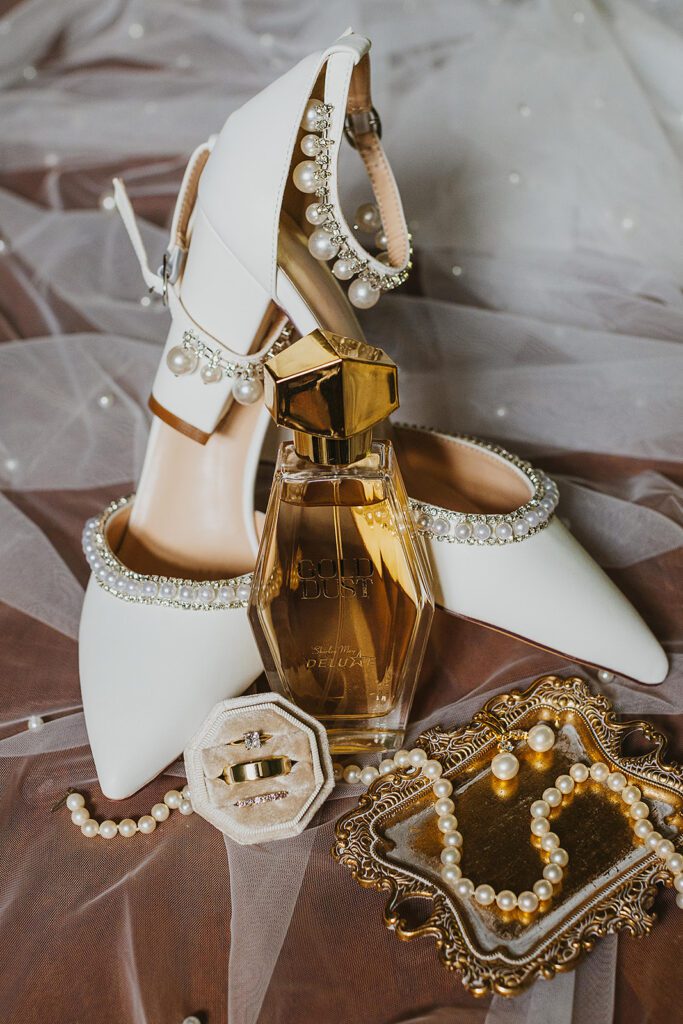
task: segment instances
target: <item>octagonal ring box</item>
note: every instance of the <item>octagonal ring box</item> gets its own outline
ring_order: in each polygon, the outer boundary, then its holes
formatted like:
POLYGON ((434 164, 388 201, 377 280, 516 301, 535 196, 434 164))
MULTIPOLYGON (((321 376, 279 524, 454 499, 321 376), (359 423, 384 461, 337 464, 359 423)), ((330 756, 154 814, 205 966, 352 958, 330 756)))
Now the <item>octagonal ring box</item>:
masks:
POLYGON ((184 751, 184 759, 194 810, 230 838, 243 845, 265 842, 293 836, 302 832, 334 787, 333 770, 325 727, 280 695, 268 693, 226 699, 216 705, 184 751), (245 781, 227 783, 222 773, 230 767, 269 758, 288 758, 294 763, 288 773, 245 781))

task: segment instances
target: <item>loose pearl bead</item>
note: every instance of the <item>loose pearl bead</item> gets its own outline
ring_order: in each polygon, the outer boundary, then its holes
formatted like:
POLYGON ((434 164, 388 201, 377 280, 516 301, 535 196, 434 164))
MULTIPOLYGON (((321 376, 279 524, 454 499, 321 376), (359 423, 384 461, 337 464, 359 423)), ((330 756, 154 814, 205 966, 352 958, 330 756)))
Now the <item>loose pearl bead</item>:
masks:
POLYGON ((679 893, 683 893, 683 874, 679 874, 674 878, 673 883, 674 889, 679 893))
POLYGON ((642 795, 640 789, 636 786, 629 785, 622 790, 621 795, 622 800, 628 805, 634 804, 640 800, 642 795))
POLYGON ((378 208, 374 203, 364 203, 357 208, 355 216, 355 223, 359 229, 369 234, 377 231, 381 226, 381 220, 378 208))
POLYGON ((207 365, 202 367, 200 374, 202 381, 207 384, 220 382, 223 376, 223 372, 219 366, 215 365, 207 365))
POLYGON ((129 818, 126 818, 121 821, 118 826, 119 833, 123 836, 128 838, 134 836, 137 830, 137 826, 134 820, 129 818))
POLYGON ((612 682, 614 678, 614 674, 608 670, 600 669, 597 674, 599 681, 606 683, 612 682))
POLYGON ((674 844, 670 840, 662 839, 657 845, 655 851, 658 857, 663 860, 666 860, 669 855, 675 852, 674 844))
POLYGON ((558 807, 562 802, 562 794, 556 787, 550 787, 544 791, 541 798, 548 803, 552 807, 558 807))
POLYGON ((553 890, 551 882, 546 879, 542 879, 533 884, 533 890, 541 902, 552 897, 553 890))
POLYGON ((626 787, 627 783, 626 777, 621 772, 611 772, 606 783, 608 789, 615 792, 621 792, 626 787))
POLYGON ((558 847, 550 852, 550 862, 563 867, 567 865, 569 858, 567 851, 560 847, 558 847))
POLYGON ((369 786, 379 775, 378 769, 373 766, 365 766, 360 773, 360 780, 363 785, 369 786))
POLYGON ((456 882, 461 878, 462 874, 460 867, 457 865, 444 865, 441 870, 441 875, 444 880, 452 884, 456 882))
POLYGON ((530 748, 537 752, 547 752, 554 746, 556 737, 554 732, 550 727, 543 723, 539 723, 530 729, 527 738, 527 743, 530 748))
POLYGON ((317 109, 322 106, 322 101, 315 98, 310 98, 307 104, 301 122, 301 127, 307 131, 314 131, 319 130, 318 123, 320 116, 317 109))
POLYGON ((439 817, 437 822, 439 830, 445 833, 453 833, 457 829, 458 821, 454 814, 447 814, 439 817))
POLYGON ((637 801, 630 806, 629 811, 630 816, 635 819, 644 819, 649 817, 649 809, 646 803, 642 801, 637 801))
POLYGON ((422 773, 428 778, 433 780, 439 778, 443 770, 441 764, 435 760, 427 760, 422 766, 422 773))
POLYGON ((517 902, 520 910, 524 913, 533 913, 537 910, 539 903, 539 897, 533 892, 529 891, 520 892, 517 902))
POLYGON ((683 893, 678 893, 676 896, 676 904, 679 909, 683 909, 683 893))
POLYGON ((549 852, 558 847, 559 847, 559 838, 555 832, 549 832, 541 837, 540 843, 542 850, 549 852))
POLYGON ((593 780, 600 783, 604 783, 610 774, 608 766, 602 762, 596 762, 591 765, 590 770, 590 775, 593 780))
POLYGON ((37 715, 31 715, 27 720, 27 727, 29 731, 38 731, 43 728, 44 724, 44 720, 41 716, 37 715))
POLYGON ((548 817, 550 813, 551 809, 550 805, 544 800, 537 800, 532 803, 530 809, 530 813, 532 817, 548 817))
POLYGON ((385 775, 393 772, 395 768, 395 764, 393 759, 385 759, 380 762, 378 769, 380 775, 385 775))
POLYGON ((550 862, 543 870, 543 877, 554 885, 561 882, 563 875, 563 869, 558 865, 550 862))
POLYGON ((343 766, 335 761, 333 764, 333 777, 336 782, 339 782, 343 780, 343 766))
POLYGON ((191 788, 187 784, 182 788, 181 793, 183 799, 187 800, 191 800, 191 788))
POLYGON ((461 877, 455 885, 455 891, 459 897, 464 899, 470 897, 474 891, 474 884, 469 878, 461 877))
POLYGON ((442 778, 433 784, 432 789, 433 792, 437 798, 449 797, 453 790, 452 783, 447 779, 442 778))
POLYGON ((380 290, 372 286, 366 281, 356 278, 350 285, 348 291, 348 296, 350 301, 356 308, 365 309, 373 307, 377 302, 380 296, 380 290))
POLYGON ((327 261, 335 257, 339 250, 339 243, 333 242, 331 234, 323 228, 317 228, 310 236, 308 240, 308 249, 312 256, 321 261, 327 261))
POLYGON ((550 823, 546 818, 540 817, 535 817, 531 823, 531 832, 536 836, 540 837, 546 834, 550 831, 550 823))
POLYGON ((410 752, 404 749, 397 752, 394 756, 394 761, 397 766, 401 768, 404 768, 410 765, 410 752))
POLYGON ((332 268, 332 272, 335 277, 340 280, 350 280, 354 275, 355 271, 352 262, 346 259, 337 259, 332 268))
POLYGON ((648 849, 652 850, 656 850, 657 845, 663 838, 661 834, 657 831, 652 831, 645 837, 645 845, 648 849))
POLYGON ((177 809, 182 799, 181 793, 176 790, 172 790, 165 793, 163 800, 167 807, 171 809, 177 809))
POLYGON ((414 748, 409 752, 410 764, 414 766, 422 766, 427 760, 427 754, 422 748, 414 748))
POLYGON ((156 803, 151 810, 152 815, 157 822, 163 822, 169 817, 170 813, 169 807, 163 803, 156 803))
POLYGON ((92 838, 98 835, 99 829, 98 823, 94 819, 90 819, 81 826, 81 831, 83 835, 89 838, 92 838))
POLYGON ((361 768, 354 764, 346 766, 343 773, 344 780, 349 784, 356 784, 360 782, 361 768))
POLYGON ((455 847, 451 847, 442 849, 440 857, 442 864, 447 865, 459 864, 461 858, 461 854, 459 849, 455 847))
POLYGON ((187 800, 182 800, 178 808, 181 815, 187 816, 193 814, 193 809, 191 801, 187 800))
POLYGON ((570 794, 574 789, 575 784, 573 778, 569 775, 563 775, 558 776, 555 782, 555 786, 564 795, 570 794))
POLYGON ((175 346, 169 350, 166 359, 166 363, 168 368, 174 375, 179 376, 192 373, 196 369, 198 362, 198 358, 197 354, 180 346, 175 346))
POLYGON ((491 764, 491 769, 494 776, 501 781, 507 781, 512 779, 518 774, 519 768, 519 762, 515 755, 510 753, 500 753, 493 758, 491 764))
POLYGON ((314 161, 310 160, 299 162, 293 172, 293 180, 295 185, 298 190, 304 193, 311 194, 315 192, 318 187, 318 168, 314 161))
POLYGON ((589 776, 589 771, 587 766, 582 763, 575 763, 569 768, 569 773, 576 783, 581 783, 586 781, 589 776))
POLYGON ((474 891, 474 898, 481 906, 490 906, 494 901, 495 897, 495 893, 493 889, 490 885, 484 884, 476 887, 474 891))
POLYGON ((106 820, 99 824, 98 833, 105 839, 113 839, 118 833, 118 828, 115 822, 111 820, 106 820))
POLYGON ((666 860, 666 868, 673 874, 680 874, 683 870, 683 856, 677 852, 673 852, 666 860))
POLYGON ((236 402, 242 405, 252 405, 260 399, 262 394, 262 386, 259 380, 253 379, 239 379, 233 385, 232 390, 232 394, 236 402))
POLYGON ((139 831, 143 834, 149 834, 155 830, 157 822, 151 815, 143 815, 139 820, 137 826, 139 831))
POLYGON ((463 837, 459 831, 454 831, 443 834, 443 845, 449 847, 461 847, 463 842, 463 837))
POLYGON ((85 804, 85 798, 79 793, 70 793, 66 800, 66 807, 71 811, 75 811, 84 806, 85 804))
POLYGON ((71 820, 76 825, 81 826, 90 819, 90 814, 86 807, 80 807, 71 812, 71 820))
POLYGON ((320 150, 321 146, 320 138, 316 135, 312 134, 308 134, 302 138, 300 146, 301 150, 306 157, 312 158, 316 156, 320 150))
POLYGON ((452 814, 454 810, 454 804, 452 800, 448 798, 440 798, 435 803, 434 808, 437 815, 442 816, 452 814))
POLYGON ((650 820, 646 818, 636 821, 633 827, 633 831, 638 838, 645 839, 653 830, 653 826, 650 820))
POLYGON ((498 892, 494 900, 501 911, 508 912, 514 910, 517 904, 517 896, 512 890, 503 890, 498 892))

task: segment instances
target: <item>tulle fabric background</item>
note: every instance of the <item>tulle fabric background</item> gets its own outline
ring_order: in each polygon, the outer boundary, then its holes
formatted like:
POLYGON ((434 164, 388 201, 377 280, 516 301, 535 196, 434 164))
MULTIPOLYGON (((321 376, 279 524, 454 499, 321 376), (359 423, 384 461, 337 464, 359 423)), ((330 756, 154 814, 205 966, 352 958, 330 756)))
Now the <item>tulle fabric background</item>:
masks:
MULTIPOLYGON (((674 944, 681 930, 671 890, 658 895, 661 921, 647 941, 609 937, 580 968, 513 1001, 472 999, 439 965, 430 941, 402 945, 383 927, 383 896, 361 890, 329 857, 334 821, 354 796, 339 789, 309 830, 296 840, 254 848, 236 848, 198 817, 172 820, 151 836, 110 843, 87 841, 54 804, 69 785, 85 792, 96 816, 138 816, 183 774, 180 762, 134 798, 113 806, 99 792, 80 709, 75 639, 86 571, 78 548, 81 523, 111 498, 133 489, 144 451, 148 421, 146 398, 167 326, 167 312, 146 297, 124 231, 110 205, 112 174, 125 176, 151 253, 162 253, 170 210, 189 150, 222 125, 229 112, 311 50, 326 45, 349 24, 374 38, 374 92, 415 240, 416 268, 408 288, 384 298, 364 320, 369 337, 390 350, 402 368, 403 419, 487 436, 531 457, 561 481, 561 516, 639 608, 667 647, 673 670, 662 687, 650 689, 616 679, 606 687, 621 712, 651 715, 673 735, 673 756, 683 754, 675 570, 681 531, 679 448, 683 306, 683 10, 678 0, 518 0, 365 0, 323 3, 270 0, 27 0, 6 6, 0 25, 0 585, 3 679, 0 743, 1 1018, 28 1022, 174 1024, 193 1012, 206 1024, 293 1024, 297 1021, 492 1024, 642 1024, 675 1019, 681 996, 674 944), (48 720, 41 732, 26 732, 26 718, 35 712, 48 720)), ((413 737, 427 722, 464 723, 488 696, 548 671, 577 672, 576 665, 438 613, 413 717, 413 737)), ((349 164, 350 203, 369 197, 355 166, 349 164)), ((268 159, 265 139, 243 158, 268 159)))

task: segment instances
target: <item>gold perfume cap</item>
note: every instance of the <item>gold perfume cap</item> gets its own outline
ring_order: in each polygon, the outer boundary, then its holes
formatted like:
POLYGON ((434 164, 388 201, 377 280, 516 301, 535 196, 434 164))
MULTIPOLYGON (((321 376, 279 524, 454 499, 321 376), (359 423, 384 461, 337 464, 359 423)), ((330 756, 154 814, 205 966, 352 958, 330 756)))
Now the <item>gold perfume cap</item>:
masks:
POLYGON ((399 405, 397 367, 382 350, 366 343, 317 329, 267 361, 264 366, 264 392, 266 405, 277 424, 294 430, 294 445, 298 454, 318 464, 348 464, 364 457, 370 451, 373 426, 387 417, 399 405))

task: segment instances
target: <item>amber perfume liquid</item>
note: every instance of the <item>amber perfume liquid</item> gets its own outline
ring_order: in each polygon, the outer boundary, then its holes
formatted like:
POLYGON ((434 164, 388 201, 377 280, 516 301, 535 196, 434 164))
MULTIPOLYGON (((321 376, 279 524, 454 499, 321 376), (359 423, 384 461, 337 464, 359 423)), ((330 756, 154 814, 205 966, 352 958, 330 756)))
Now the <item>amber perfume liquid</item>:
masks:
POLYGON ((391 444, 375 441, 369 456, 347 467, 318 466, 298 456, 291 445, 281 446, 252 592, 249 615, 272 686, 326 725, 332 750, 339 752, 395 748, 402 741, 433 612, 429 572, 421 543, 416 533, 391 444))

